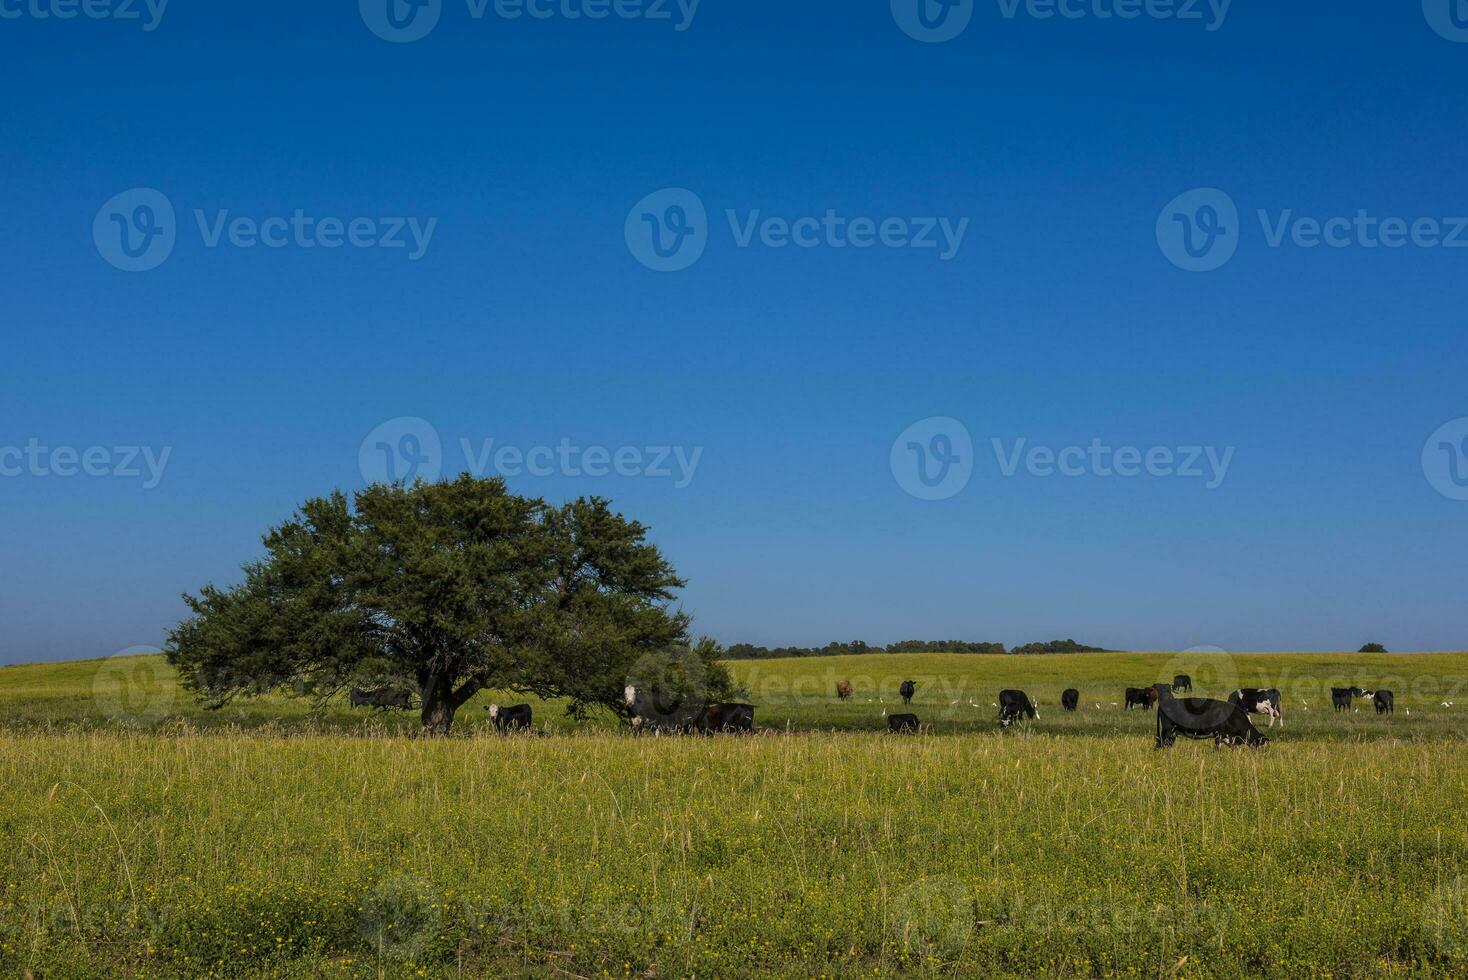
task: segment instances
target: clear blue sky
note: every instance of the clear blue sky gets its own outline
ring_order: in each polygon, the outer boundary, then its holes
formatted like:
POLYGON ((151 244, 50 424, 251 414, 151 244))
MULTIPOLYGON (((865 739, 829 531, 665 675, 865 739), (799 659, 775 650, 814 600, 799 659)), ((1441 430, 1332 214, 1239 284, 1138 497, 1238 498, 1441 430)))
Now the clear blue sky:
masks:
POLYGON ((1416 2, 1235 2, 1221 27, 1173 19, 1042 18, 978 0, 967 29, 948 43, 921 43, 899 29, 888 0, 703 0, 690 26, 641 18, 473 18, 465 0, 445 0, 437 27, 413 44, 380 40, 353 4, 171 2, 153 31, 136 21, 38 18, 52 0, 1 0, 0 119, 0 315, 6 330, 0 447, 104 447, 114 471, 126 445, 171 452, 155 488, 142 476, 61 476, 25 462, 1 478, 0 662, 103 655, 160 640, 184 610, 178 593, 235 579, 265 529, 311 495, 364 482, 358 452, 373 427, 400 416, 429 420, 441 438, 443 472, 466 468, 461 445, 702 448, 693 477, 516 475, 512 488, 554 500, 600 492, 646 524, 689 583, 683 599, 699 630, 729 642, 820 644, 835 639, 957 638, 1015 643, 1063 637, 1130 649, 1343 649, 1376 639, 1395 649, 1468 648, 1468 504, 1436 489, 1422 462, 1429 436, 1468 413, 1468 249, 1271 246, 1256 214, 1417 220, 1468 215, 1467 45, 1439 36, 1416 2), (947 262, 933 249, 738 246, 725 211, 766 216, 968 219, 960 250, 947 262), (208 246, 195 218, 292 216, 437 219, 428 249, 414 262, 405 249, 208 246), (1175 476, 1005 475, 990 440, 1012 445, 1234 448, 1223 483, 1175 476), (1220 188, 1238 208, 1237 255, 1213 272, 1182 271, 1158 244, 1168 202, 1195 188, 1220 188), (175 250, 153 271, 121 272, 93 244, 110 198, 134 188, 156 188, 177 211, 175 250), (900 432, 931 416, 958 419, 973 439, 970 481, 947 500, 910 495, 890 463, 900 432), (707 209, 706 252, 683 271, 651 271, 627 247, 640 200, 664 188, 687 188, 707 209))

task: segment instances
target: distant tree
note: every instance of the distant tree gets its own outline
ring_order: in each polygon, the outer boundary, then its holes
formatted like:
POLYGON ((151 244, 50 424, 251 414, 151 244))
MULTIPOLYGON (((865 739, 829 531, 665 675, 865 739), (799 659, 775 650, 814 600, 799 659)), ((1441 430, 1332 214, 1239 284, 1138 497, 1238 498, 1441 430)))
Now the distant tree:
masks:
POLYGON ((164 653, 198 697, 213 708, 239 697, 278 691, 325 699, 358 678, 407 684, 421 698, 421 722, 429 732, 447 733, 459 708, 485 687, 569 698, 573 714, 597 704, 618 711, 622 682, 638 658, 686 640, 687 618, 667 608, 682 583, 655 547, 645 542, 646 528, 611 512, 605 499, 578 500, 559 508, 509 493, 503 481, 465 476, 452 481, 367 487, 350 502, 341 491, 305 502, 295 516, 265 535, 266 558, 244 566, 244 582, 227 590, 206 585, 197 596, 184 596, 193 614, 173 630, 164 653))
POLYGON ((1080 644, 1072 639, 1050 641, 1046 643, 1032 643, 1014 648, 1011 652, 1015 654, 1059 654, 1112 652, 1101 648, 1080 644))
POLYGON ((1365 654, 1372 654, 1385 653, 1390 652, 1382 644, 1373 642, 1365 645, 1357 652, 1365 654))

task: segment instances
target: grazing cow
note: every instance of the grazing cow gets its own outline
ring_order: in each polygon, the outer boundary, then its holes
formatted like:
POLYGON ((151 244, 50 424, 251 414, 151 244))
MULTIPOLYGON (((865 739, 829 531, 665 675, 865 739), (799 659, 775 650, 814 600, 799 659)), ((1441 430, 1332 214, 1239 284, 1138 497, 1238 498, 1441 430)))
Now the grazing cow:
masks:
POLYGON ((1064 691, 1061 696, 1061 703, 1064 710, 1069 711, 1076 711, 1078 705, 1079 693, 1077 689, 1072 688, 1064 691))
POLYGON ((1213 738, 1216 746, 1246 744, 1256 749, 1265 745, 1269 742, 1251 723, 1242 705, 1206 698, 1175 698, 1169 693, 1160 697, 1157 714, 1156 745, 1159 749, 1173 746, 1178 735, 1194 739, 1213 738))
POLYGON ((1153 688, 1130 688, 1125 689, 1125 710, 1129 710, 1134 706, 1139 706, 1144 709, 1150 709, 1158 696, 1153 688))
POLYGON ((905 680, 901 685, 899 691, 904 704, 910 704, 915 692, 915 682, 911 680, 905 680))
POLYGON ((1365 693, 1361 688, 1353 686, 1348 688, 1332 688, 1332 704, 1336 712, 1351 710, 1353 703, 1353 698, 1363 697, 1365 693))
POLYGON ((369 707, 380 710, 393 709, 407 709, 411 707, 412 693, 406 690, 387 687, 371 690, 364 690, 354 687, 349 690, 349 702, 352 708, 369 707))
POLYGON ((849 700, 852 696, 852 684, 847 680, 841 680, 836 682, 836 691, 838 699, 844 701, 849 700))
POLYGON ((624 696, 628 709, 630 723, 639 731, 666 732, 688 732, 706 705, 687 702, 680 698, 671 698, 656 690, 650 691, 630 685, 624 688, 624 696))
POLYGON ((693 730, 703 734, 713 734, 723 732, 741 732, 752 733, 754 729, 754 706, 740 703, 719 703, 708 705, 697 717, 694 723, 693 730))
POLYGON ((1266 715, 1270 718, 1269 727, 1273 727, 1277 719, 1283 725, 1280 692, 1276 689, 1243 688, 1233 691, 1228 698, 1229 703, 1241 706, 1246 712, 1266 715))
POLYGON ((904 713, 906 714, 894 714, 887 716, 889 731, 895 733, 917 733, 919 729, 919 720, 916 714, 904 713))
POLYGON ((1174 679, 1171 686, 1174 691, 1183 691, 1192 692, 1192 681, 1190 676, 1186 674, 1177 674, 1174 679))
POLYGON ((526 704, 504 707, 497 704, 491 704, 486 709, 496 729, 501 732, 505 732, 523 729, 528 731, 532 726, 532 709, 530 705, 526 704))
POLYGON ((999 723, 1005 727, 1022 717, 1038 720, 1039 716, 1037 711, 1028 697, 1023 691, 1010 689, 999 692, 999 723))
POLYGON ((1392 691, 1377 689, 1372 696, 1377 714, 1390 713, 1394 713, 1394 696, 1392 691))

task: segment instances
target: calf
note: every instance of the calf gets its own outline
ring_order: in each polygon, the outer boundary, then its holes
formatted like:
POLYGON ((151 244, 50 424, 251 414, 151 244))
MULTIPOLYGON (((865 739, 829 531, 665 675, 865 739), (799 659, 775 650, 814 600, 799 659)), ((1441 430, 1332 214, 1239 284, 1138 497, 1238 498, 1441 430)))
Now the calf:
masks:
POLYGON ((999 692, 999 722, 1001 726, 1006 727, 1022 717, 1038 720, 1038 712, 1028 697, 1022 690, 1006 689, 999 692))
POLYGON ((915 682, 911 680, 906 680, 900 685, 899 692, 905 704, 910 704, 915 692, 915 682))
POLYGON ((1174 691, 1183 691, 1192 692, 1192 681, 1190 676, 1185 674, 1177 674, 1174 679, 1171 686, 1174 691))
POLYGON ((1336 712, 1347 711, 1352 708, 1353 698, 1363 697, 1365 692, 1358 687, 1353 686, 1348 688, 1332 688, 1332 704, 1336 712))
POLYGON ((717 703, 708 705, 696 718, 692 729, 703 734, 713 734, 723 732, 736 732, 753 733, 755 706, 741 703, 717 703))
POLYGON ((1277 719, 1283 727, 1280 692, 1276 689, 1266 689, 1247 688, 1236 690, 1229 695, 1228 701, 1243 708, 1246 712, 1266 715, 1270 718, 1269 727, 1273 727, 1277 719))
POLYGON ((1215 746, 1246 744, 1256 749, 1265 745, 1269 742, 1251 723, 1242 705, 1206 698, 1191 698, 1177 699, 1168 694, 1161 697, 1158 704, 1156 735, 1156 745, 1159 749, 1173 746, 1178 735, 1194 739, 1214 738, 1215 746))
POLYGON ((889 731, 895 733, 917 733, 919 729, 919 718, 914 714, 907 713, 905 714, 892 714, 887 717, 889 731))
POLYGON ((364 690, 354 687, 349 690, 349 702, 352 708, 369 707, 380 710, 393 709, 407 709, 411 707, 411 691, 386 687, 373 690, 364 690))
POLYGON ((1377 714, 1390 713, 1394 713, 1394 696, 1391 690, 1379 690, 1374 691, 1373 700, 1377 714))
POLYGON ((532 709, 530 705, 523 704, 507 707, 502 707, 497 704, 491 704, 486 709, 497 731, 504 732, 519 730, 529 730, 532 726, 532 709))
POLYGON ((1129 710, 1136 705, 1149 710, 1158 696, 1155 690, 1151 688, 1130 688, 1125 689, 1125 710, 1129 710))
POLYGON ((1076 711, 1078 705, 1079 693, 1077 689, 1072 688, 1064 691, 1061 696, 1061 702, 1062 706, 1065 711, 1076 711))
POLYGON ((841 680, 836 683, 836 691, 838 699, 843 701, 848 700, 852 697, 852 684, 847 680, 841 680))

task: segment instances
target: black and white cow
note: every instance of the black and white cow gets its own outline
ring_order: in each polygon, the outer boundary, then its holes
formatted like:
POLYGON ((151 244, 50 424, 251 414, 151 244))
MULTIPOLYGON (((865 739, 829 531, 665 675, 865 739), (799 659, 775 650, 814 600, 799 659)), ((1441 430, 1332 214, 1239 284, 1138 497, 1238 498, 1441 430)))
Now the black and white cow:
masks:
POLYGON ((1077 689, 1071 688, 1062 692, 1061 699, 1062 708, 1066 711, 1073 711, 1077 710, 1079 697, 1079 693, 1077 689))
POLYGON ((624 688, 624 698, 627 705, 630 723, 635 730, 657 733, 687 732, 691 730, 706 705, 689 702, 684 699, 667 697, 662 693, 628 685, 624 688))
POLYGON ((1229 703, 1241 706, 1249 713, 1262 714, 1270 717, 1269 727, 1273 727, 1277 719, 1283 727, 1281 704, 1281 693, 1276 689, 1243 688, 1233 691, 1228 698, 1229 703))
POLYGON ((915 693, 915 682, 909 679, 904 681, 900 686, 899 692, 904 704, 910 704, 915 693))
POLYGON ((919 729, 919 720, 917 715, 908 713, 887 715, 887 719, 889 731, 895 733, 917 733, 919 729))
POLYGON ((1194 739, 1213 738, 1216 747, 1224 745, 1246 745, 1257 748, 1267 745, 1268 739, 1251 724, 1247 713, 1241 705, 1207 698, 1173 698, 1170 693, 1161 696, 1158 703, 1156 738, 1156 745, 1158 749, 1172 746, 1179 735, 1194 739))
POLYGON ((349 702, 352 708, 369 707, 380 710, 393 709, 407 709, 411 707, 412 694, 409 690, 387 687, 371 690, 364 690, 354 687, 349 690, 349 702))
POLYGON ((501 732, 520 730, 529 730, 532 726, 532 709, 530 705, 525 704, 503 707, 497 704, 491 704, 486 709, 495 728, 501 732))
POLYGON ((1353 686, 1348 688, 1332 688, 1332 702, 1334 710, 1338 712, 1351 710, 1353 706, 1353 698, 1365 697, 1365 693, 1361 688, 1353 686))
POLYGON ((999 693, 999 722, 1004 728, 1022 717, 1038 720, 1038 712, 1024 691, 1007 689, 999 693))
POLYGON ((1158 696, 1153 688, 1134 688, 1130 687, 1125 689, 1125 710, 1129 710, 1135 706, 1139 706, 1145 709, 1150 709, 1156 700, 1158 696))
POLYGON ((1171 686, 1174 691, 1183 691, 1192 692, 1192 681, 1190 676, 1186 674, 1177 674, 1174 679, 1171 686))
POLYGON ((1366 692, 1366 696, 1372 697, 1377 714, 1390 713, 1394 713, 1394 696, 1392 691, 1379 689, 1373 692, 1366 692))

